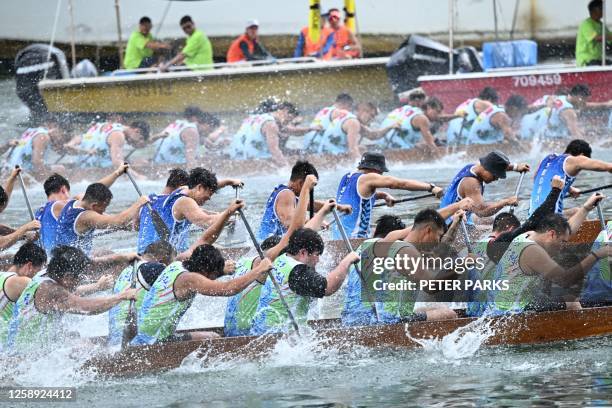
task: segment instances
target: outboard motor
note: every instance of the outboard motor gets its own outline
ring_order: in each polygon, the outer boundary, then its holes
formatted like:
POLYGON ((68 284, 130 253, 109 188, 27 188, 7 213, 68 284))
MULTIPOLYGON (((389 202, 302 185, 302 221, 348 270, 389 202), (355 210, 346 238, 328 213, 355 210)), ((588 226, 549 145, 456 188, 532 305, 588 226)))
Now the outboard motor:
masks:
POLYGON ((88 59, 84 59, 75 65, 72 70, 71 74, 73 78, 79 78, 96 77, 98 74, 97 70, 94 64, 88 59))
POLYGON ((18 52, 15 60, 16 76, 16 92, 18 96, 26 106, 30 109, 31 119, 39 119, 43 117, 47 114, 47 108, 38 88, 38 84, 44 77, 45 70, 47 70, 46 78, 51 79, 60 79, 69 78, 69 73, 64 53, 57 48, 44 44, 32 44, 18 52))

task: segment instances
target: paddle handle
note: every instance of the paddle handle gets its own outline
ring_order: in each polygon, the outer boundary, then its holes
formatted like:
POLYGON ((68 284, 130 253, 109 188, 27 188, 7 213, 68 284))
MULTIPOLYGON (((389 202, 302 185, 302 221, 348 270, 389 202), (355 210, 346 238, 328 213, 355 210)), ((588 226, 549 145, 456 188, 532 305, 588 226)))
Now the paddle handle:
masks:
MULTIPOLYGON (((135 300, 131 298, 129 305, 123 332, 121 348, 124 349, 128 346, 130 342, 137 332, 137 321, 135 304, 135 300)), ((137 281, 137 266, 138 261, 134 259, 132 266, 132 274, 130 288, 133 289, 136 287, 137 281)))
POLYGON ((601 207, 601 202, 599 202, 598 204, 597 202, 596 208, 598 216, 601 226, 602 230, 605 230, 606 228, 606 222, 604 216, 603 211, 601 207))
POLYGON ((309 192, 309 217, 311 220, 314 216, 315 211, 314 210, 314 188, 312 188, 309 192))
MULTIPOLYGON (((421 199, 431 197, 435 197, 435 194, 431 193, 427 193, 429 194, 420 195, 420 196, 409 197, 397 200, 394 200, 394 204, 402 203, 421 199)), ((377 203, 372 207, 381 207, 386 205, 386 202, 380 202, 382 203, 377 203)))
POLYGON ((581 195, 599 191, 610 188, 612 188, 612 184, 607 184, 609 185, 605 185, 589 189, 585 190, 580 192, 581 195))
MULTIPOLYGON (((25 184, 23 178, 21 174, 19 171, 18 176, 19 181, 22 191, 27 207, 30 217, 32 221, 35 220, 35 216, 28 197, 25 184)), ((15 166, 16 169, 20 169, 20 168, 19 164, 15 166)))
MULTIPOLYGON (((518 197, 519 195, 523 180, 526 174, 526 172, 521 172, 520 177, 518 183, 516 187, 514 196, 518 197)), ((516 206, 512 206, 509 211, 512 215, 513 214, 516 208, 516 206)))
MULTIPOLYGON (((287 312, 289 318, 297 334, 300 335, 299 327, 287 302, 283 294, 280 286, 271 271, 268 271, 268 275, 272 282, 276 290, 283 305, 287 312)), ((253 232, 250 225, 247 220, 245 215, 241 208, 239 208, 238 211, 248 233, 260 257, 262 260, 265 256, 258 241, 253 232)))
POLYGON ((469 235, 466 223, 464 219, 462 219, 461 222, 461 227, 467 249, 469 253, 473 253, 473 249, 469 235))

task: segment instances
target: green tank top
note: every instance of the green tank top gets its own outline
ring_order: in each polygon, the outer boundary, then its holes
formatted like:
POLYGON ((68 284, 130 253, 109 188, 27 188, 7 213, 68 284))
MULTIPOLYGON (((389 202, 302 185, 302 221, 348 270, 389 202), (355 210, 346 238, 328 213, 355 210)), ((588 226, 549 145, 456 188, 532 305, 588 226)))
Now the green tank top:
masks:
POLYGON ((519 260, 522 253, 528 246, 535 245, 534 241, 528 238, 528 233, 524 233, 514 239, 502 257, 497 267, 496 276, 496 280, 504 281, 508 281, 508 290, 500 290, 495 293, 493 306, 497 312, 520 312, 524 310, 526 306, 534 301, 541 290, 542 280, 539 274, 527 275, 521 269, 519 260))
MULTIPOLYGON (((113 345, 121 343, 124 328, 129 309, 130 301, 123 301, 118 304, 109 310, 109 344, 113 345)), ((120 293, 131 286, 133 271, 133 267, 130 265, 122 271, 116 280, 113 289, 113 294, 120 293)), ((137 280, 136 283, 136 288, 139 289, 135 303, 135 310, 139 311, 147 291, 143 287, 141 283, 137 280)), ((137 270, 144 262, 140 261, 136 265, 137 270)))
POLYGON ((376 302, 377 294, 374 288, 374 281, 379 280, 381 276, 373 273, 373 262, 376 257, 374 253, 375 244, 381 238, 371 238, 363 241, 355 251, 356 253, 360 254, 361 259, 360 264, 363 281, 359 276, 353 264, 351 266, 347 280, 347 291, 351 293, 354 302, 357 297, 362 307, 372 309, 372 299, 376 302), (358 287, 358 291, 354 290, 358 287))
MULTIPOLYGON (((407 290, 401 290, 387 291, 385 299, 383 303, 383 313, 400 318, 408 317, 414 313, 414 306, 418 291, 405 289, 407 290)), ((394 258, 401 249, 414 246, 412 244, 402 241, 397 241, 391 244, 387 257, 394 258)), ((399 284, 400 282, 410 280, 410 278, 394 270, 389 273, 387 282, 399 284)))
POLYGON ((152 344, 156 342, 162 341, 173 335, 180 320, 192 303, 194 296, 184 300, 177 300, 174 294, 174 284, 177 278, 183 273, 188 272, 184 267, 182 263, 177 261, 169 265, 160 275, 145 296, 142 302, 142 305, 138 312, 138 333, 132 344, 152 344))
MULTIPOLYGON (((230 298, 227 304, 225 316, 224 329, 227 336, 247 335, 252 326, 254 317, 258 307, 261 291, 263 285, 257 281, 252 281, 244 290, 230 298)), ((236 271, 233 278, 237 278, 251 271, 255 260, 259 258, 259 256, 248 258, 242 258, 237 262, 236 271)))
MULTIPOLYGON (((480 282, 492 281, 494 278, 497 265, 492 261, 488 258, 487 251, 488 243, 490 242, 491 236, 486 239, 477 241, 474 247, 474 252, 476 256, 485 260, 486 260, 484 268, 480 270, 476 268, 472 270, 477 273, 476 277, 480 282)), ((484 290, 479 290, 474 300, 483 303, 487 301, 488 291, 484 290)))
POLYGON ((8 278, 17 274, 13 272, 0 272, 0 344, 4 344, 6 340, 7 333, 8 327, 8 323, 12 315, 15 302, 9 299, 4 288, 5 283, 8 278))

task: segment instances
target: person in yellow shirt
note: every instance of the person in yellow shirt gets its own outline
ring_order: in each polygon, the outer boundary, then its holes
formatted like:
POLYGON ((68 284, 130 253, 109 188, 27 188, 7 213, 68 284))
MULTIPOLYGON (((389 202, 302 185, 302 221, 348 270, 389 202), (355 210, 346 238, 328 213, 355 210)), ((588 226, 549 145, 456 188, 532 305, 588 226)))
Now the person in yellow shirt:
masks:
MULTIPOLYGON (((576 40, 576 66, 596 65, 600 65, 602 56, 602 25, 603 9, 602 0, 592 0, 588 6, 590 17, 586 19, 580 24, 576 40)), ((606 41, 609 42, 612 40, 612 34, 606 27, 606 41)))
POLYGON ((159 41, 155 41, 151 33, 152 23, 149 17, 143 16, 139 22, 139 28, 131 34, 127 44, 124 60, 124 69, 148 68, 154 65, 155 61, 153 57, 154 51, 168 49, 170 49, 170 45, 159 41))
POLYGON ((196 29, 195 25, 190 16, 183 16, 180 21, 180 26, 187 36, 185 47, 173 58, 165 64, 159 67, 162 71, 167 70, 169 66, 183 63, 191 69, 208 69, 212 68, 213 60, 213 52, 211 43, 207 36, 200 30, 196 29), (209 65, 212 67, 200 67, 205 65, 209 65))

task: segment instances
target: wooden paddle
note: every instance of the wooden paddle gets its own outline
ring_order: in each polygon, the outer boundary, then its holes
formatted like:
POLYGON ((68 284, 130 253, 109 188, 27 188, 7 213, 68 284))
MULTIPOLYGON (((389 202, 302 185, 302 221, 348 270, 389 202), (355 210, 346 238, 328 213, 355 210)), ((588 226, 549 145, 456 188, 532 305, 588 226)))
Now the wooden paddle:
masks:
MULTIPOLYGON (((169 229, 161 217, 158 212, 153 209, 150 203, 146 203, 147 207, 150 211, 153 224, 156 231, 162 240, 166 241, 170 238, 170 233, 169 229)), ((125 172, 128 177, 133 185, 139 196, 143 196, 142 192, 131 174, 130 175, 129 169, 126 169, 125 172)), ((128 164, 127 162, 123 164, 128 164)))
MULTIPOLYGON (((30 217, 32 221, 35 220, 35 216, 30 203, 27 193, 26 189, 25 184, 22 177, 21 172, 18 172, 18 177, 23 194, 27 207, 30 217)), ((20 169, 20 165, 16 165, 15 167, 16 169, 20 169)))
MULTIPOLYGON (((129 344, 130 341, 136 336, 137 332, 137 314, 135 304, 135 300, 131 299, 130 301, 123 331, 121 349, 125 349, 129 344)), ((136 287, 137 279, 137 268, 138 260, 134 260, 132 264, 132 274, 130 288, 133 289, 136 287)))
POLYGON ((604 216, 603 211, 601 207, 601 201, 597 203, 596 207, 599 220, 601 225, 601 229, 604 230, 606 229, 606 222, 604 216))
MULTIPOLYGON (((435 194, 431 193, 430 193, 422 195, 413 197, 409 197, 393 201, 394 204, 402 203, 421 199, 431 197, 435 197, 435 194)), ((385 201, 380 203, 376 203, 373 207, 381 207, 387 205, 385 201)))
MULTIPOLYGON (((515 192, 514 196, 518 197, 521 187, 526 172, 521 172, 521 173, 515 192)), ((516 206, 512 206, 509 211, 511 215, 512 214, 513 214, 516 208, 516 206)))
MULTIPOLYGON (((293 314, 290 309, 282 293, 281 288, 271 271, 268 271, 268 275, 272 282, 275 288, 278 293, 280 299, 287 312, 289 318, 298 336, 301 336, 298 325, 293 314)), ((241 208, 239 208, 238 211, 248 233, 260 257, 262 260, 265 256, 252 230, 250 225, 247 220, 245 215, 241 208)))

